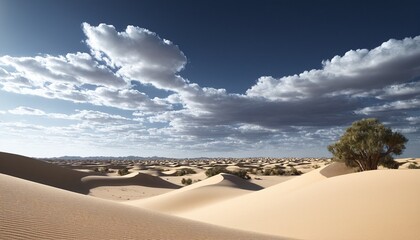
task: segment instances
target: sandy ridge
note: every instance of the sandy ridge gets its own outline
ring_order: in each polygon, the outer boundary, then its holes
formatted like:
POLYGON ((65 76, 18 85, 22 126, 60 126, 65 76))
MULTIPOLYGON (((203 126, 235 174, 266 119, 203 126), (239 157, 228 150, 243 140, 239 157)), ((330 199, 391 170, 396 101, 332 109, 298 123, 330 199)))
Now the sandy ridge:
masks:
POLYGON ((356 173, 322 179, 322 173, 332 176, 334 171, 328 172, 338 165, 333 166, 306 174, 300 177, 254 193, 231 199, 192 211, 181 213, 179 215, 187 218, 238 229, 250 229, 257 232, 303 239, 419 239, 416 225, 420 220, 420 209, 419 205, 420 197, 420 172, 416 170, 387 170, 356 173), (223 218, 217 217, 225 213, 223 218))
POLYGON ((39 183, 63 189, 80 193, 86 194, 90 191, 81 183, 81 178, 90 175, 87 173, 79 172, 42 161, 14 154, 0 152, 0 173, 1 173, 39 183))
POLYGON ((239 196, 262 189, 262 187, 233 175, 223 173, 204 180, 171 192, 166 193, 161 195, 149 198, 125 202, 126 204, 169 214, 175 214, 193 209, 199 208, 203 206, 207 206, 214 203, 239 196))
POLYGON ((9 194, 0 194, 1 207, 0 212, 0 239, 223 239, 227 236, 231 239, 276 239, 271 236, 265 236, 248 232, 238 231, 228 229, 176 218, 132 207, 117 203, 78 194, 6 175, 0 173, 0 192, 9 194))

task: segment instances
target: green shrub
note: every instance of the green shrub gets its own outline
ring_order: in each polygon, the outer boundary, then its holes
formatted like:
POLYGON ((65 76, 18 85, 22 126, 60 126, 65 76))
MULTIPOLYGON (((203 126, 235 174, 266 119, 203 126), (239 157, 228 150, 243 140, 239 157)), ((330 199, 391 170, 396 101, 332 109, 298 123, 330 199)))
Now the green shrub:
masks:
POLYGON ((240 171, 232 171, 234 172, 230 171, 229 173, 235 175, 239 177, 247 180, 251 179, 249 175, 248 175, 246 170, 242 169, 238 170, 240 171))
POLYGON ((207 169, 205 173, 207 177, 211 177, 217 175, 221 173, 229 173, 229 171, 224 167, 218 166, 217 166, 207 169))
POLYGON ((251 174, 257 174, 258 173, 258 169, 256 168, 251 168, 250 171, 251 174))
POLYGON ((94 170, 94 172, 104 173, 108 173, 109 172, 109 168, 107 167, 95 167, 94 170))
POLYGON ((184 168, 176 170, 175 175, 178 176, 183 176, 189 174, 195 174, 196 172, 196 171, 190 168, 184 168))
POLYGON ((127 175, 129 173, 128 168, 122 168, 124 169, 120 169, 119 168, 118 173, 120 176, 127 175))
POLYGON ((275 167, 275 168, 271 170, 271 175, 284 175, 285 173, 285 171, 279 167, 275 167))
POLYGON ((408 165, 408 169, 420 169, 420 166, 418 166, 414 163, 412 163, 408 165))
POLYGON ((394 159, 388 159, 390 160, 385 160, 381 163, 379 164, 386 168, 393 169, 398 169, 400 165, 398 162, 393 160, 394 159))
POLYGON ((282 176, 280 175, 285 175, 286 172, 278 166, 276 166, 272 168, 266 168, 262 173, 262 174, 267 176, 272 175, 277 175, 278 177, 278 175, 282 176))
POLYGON ((246 170, 242 169, 241 169, 238 171, 231 171, 227 170, 225 167, 217 166, 216 166, 208 169, 207 169, 205 173, 207 177, 215 176, 216 175, 222 173, 226 173, 238 176, 239 177, 247 180, 251 179, 246 170))
POLYGON ((264 168, 263 175, 269 176, 267 175, 271 175, 272 169, 266 168, 265 170, 264 168))
POLYGON ((285 175, 292 176, 301 175, 302 173, 302 172, 293 167, 291 167, 289 171, 288 169, 285 173, 285 175))
POLYGON ((184 185, 191 185, 192 183, 192 179, 190 178, 187 179, 183 178, 182 177, 181 183, 184 185))

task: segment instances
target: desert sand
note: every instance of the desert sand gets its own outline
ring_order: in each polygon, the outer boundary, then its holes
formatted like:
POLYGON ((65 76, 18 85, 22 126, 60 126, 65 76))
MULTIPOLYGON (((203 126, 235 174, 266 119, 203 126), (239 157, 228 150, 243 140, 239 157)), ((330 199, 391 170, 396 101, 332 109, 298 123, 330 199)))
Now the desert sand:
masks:
POLYGON ((22 156, 0 152, 0 173, 6 174, 12 176, 47 185, 79 193, 88 193, 88 189, 85 188, 80 180, 84 177, 90 175, 87 173, 76 171, 54 165, 22 156))
POLYGON ((144 210, 109 201, 74 193, 5 175, 0 173, 0 191, 5 194, 0 195, 1 206, 0 211, 0 239, 222 239, 227 236, 231 239, 272 239, 273 237, 260 235, 248 232, 237 231, 181 219, 144 210))
POLYGON ((181 187, 181 186, 166 181, 159 177, 137 172, 122 176, 88 176, 81 178, 84 188, 89 189, 89 195, 106 199, 119 201, 126 200, 146 198, 162 194, 181 187))
MULTIPOLYGON (((59 167, 49 164, 45 164, 40 161, 9 154, 2 153, 0 160, 0 172, 9 174, 0 174, 0 239, 223 239, 227 237, 231 239, 276 239, 276 237, 243 231, 239 231, 178 218, 110 201, 84 195, 45 185, 47 183, 53 185, 48 178, 48 172, 58 171, 59 167), (26 165, 18 165, 23 162, 30 164, 30 169, 26 169, 26 165), (45 179, 40 178, 39 172, 45 174, 45 179), (41 181, 45 184, 36 183, 35 180, 41 181), (17 167, 13 172, 12 166, 17 167), (18 174, 20 178, 12 176, 18 174)), ((68 171, 62 171, 58 182, 64 182, 75 174, 68 171)))
POLYGON ((420 164, 420 159, 411 158, 399 159, 402 170, 381 170, 356 173, 342 164, 323 159, 245 160, 234 161, 230 159, 210 161, 195 160, 182 162, 172 161, 151 161, 147 163, 118 162, 63 162, 52 163, 7 153, 0 153, 0 239, 419 239, 417 225, 420 220, 420 169, 407 169, 420 164), (223 173, 207 178, 204 173, 206 169, 216 165, 226 166, 229 170, 248 169, 252 180, 246 180, 230 174, 223 173), (305 173, 299 176, 264 176, 255 169, 271 169, 277 166, 287 169, 293 167, 305 173), (194 169, 196 173, 176 177, 176 171, 186 167, 194 169), (96 166, 107 166, 111 170, 102 174, 91 169, 96 166), (129 174, 118 177, 115 170, 128 166, 129 174), (194 183, 188 186, 181 186, 181 178, 191 178, 194 183))
POLYGON ((418 204, 420 197, 420 170, 395 170, 373 171, 343 175, 347 171, 337 164, 332 165, 320 170, 315 170, 300 177, 257 192, 198 209, 179 214, 184 217, 209 223, 240 229, 251 229, 257 232, 296 238, 301 239, 418 239, 419 235, 415 228, 420 219, 420 208, 418 204), (220 214, 229 213, 220 218, 220 214))
POLYGON ((163 212, 169 214, 173 214, 209 205, 221 201, 243 195, 255 191, 264 189, 260 186, 252 183, 233 175, 223 173, 171 192, 154 197, 140 200, 126 202, 127 204, 157 211, 163 212))

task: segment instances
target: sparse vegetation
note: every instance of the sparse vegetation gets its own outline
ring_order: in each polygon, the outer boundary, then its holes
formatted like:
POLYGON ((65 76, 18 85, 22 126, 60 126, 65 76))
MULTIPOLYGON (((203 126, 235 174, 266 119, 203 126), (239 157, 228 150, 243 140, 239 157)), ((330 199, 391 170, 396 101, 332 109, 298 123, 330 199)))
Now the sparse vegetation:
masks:
POLYGON ((226 173, 238 176, 239 177, 247 180, 251 179, 246 170, 242 169, 241 169, 238 171, 230 171, 228 170, 224 167, 218 166, 217 166, 207 169, 205 173, 207 177, 215 176, 216 175, 222 173, 226 173))
POLYGON ((242 169, 238 170, 240 171, 229 171, 229 173, 235 175, 239 177, 247 180, 251 179, 246 170, 242 169))
POLYGON ((320 167, 320 165, 316 164, 311 167, 315 169, 321 168, 320 167))
POLYGON ((335 143, 329 146, 328 149, 333 155, 333 161, 344 162, 347 166, 354 167, 358 167, 361 171, 376 170, 379 164, 390 168, 398 168, 399 164, 395 162, 392 156, 393 154, 400 155, 405 148, 405 143, 409 140, 399 132, 394 132, 388 127, 386 127, 376 119, 370 118, 354 122, 346 131, 342 137, 335 143))
POLYGON ((207 177, 211 177, 221 173, 229 173, 229 171, 224 167, 219 166, 215 166, 215 167, 210 168, 205 171, 205 173, 207 177))
POLYGON ((416 163, 412 163, 408 165, 408 169, 420 169, 420 166, 416 165, 416 163))
POLYGON ((288 169, 283 169, 283 168, 279 166, 275 166, 271 168, 265 168, 263 171, 261 170, 252 171, 257 173, 257 175, 274 176, 292 176, 304 174, 302 172, 293 167, 291 167, 288 169))
POLYGON ((192 179, 190 178, 184 179, 186 178, 182 178, 181 183, 184 185, 191 185, 192 183, 192 179))
POLYGON ((123 175, 127 175, 129 173, 128 168, 123 168, 118 170, 118 175, 123 176, 123 175))
POLYGON ((272 168, 265 168, 263 172, 262 173, 262 174, 267 176, 272 175, 285 175, 286 171, 279 167, 280 166, 276 166, 272 168))
POLYGON ((183 176, 189 174, 195 174, 196 172, 196 171, 190 168, 184 168, 176 170, 175 175, 178 176, 183 176))
POLYGON ((292 176, 301 175, 302 173, 302 172, 293 167, 291 167, 290 170, 286 171, 284 175, 292 176))
POLYGON ((109 168, 107 167, 95 167, 93 171, 95 172, 104 173, 108 173, 109 172, 109 168))
POLYGON ((381 165, 386 168, 393 169, 398 169, 400 165, 401 164, 396 161, 385 161, 387 162, 383 162, 381 165))
POLYGON ((265 170, 264 168, 263 175, 269 176, 267 175, 272 175, 272 169, 266 168, 265 170))

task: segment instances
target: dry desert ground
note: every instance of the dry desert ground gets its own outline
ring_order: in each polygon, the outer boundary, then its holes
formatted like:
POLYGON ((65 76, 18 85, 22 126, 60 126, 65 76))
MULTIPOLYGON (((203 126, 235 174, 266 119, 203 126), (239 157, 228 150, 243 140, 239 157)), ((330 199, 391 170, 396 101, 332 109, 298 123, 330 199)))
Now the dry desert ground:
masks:
POLYGON ((307 158, 303 159, 293 158, 276 159, 266 158, 242 159, 197 159, 175 160, 168 159, 140 160, 42 160, 6 153, 0 153, 0 239, 320 239, 324 240, 357 239, 420 239, 418 228, 420 221, 420 170, 409 169, 409 165, 420 165, 420 159, 413 158, 399 159, 400 169, 396 170, 381 169, 376 171, 356 172, 340 163, 333 163, 328 159, 307 158), (230 172, 207 177, 206 170, 215 167, 222 167, 230 172), (241 170, 246 171, 250 179, 243 179, 234 174, 241 170), (191 179, 192 184, 184 187, 183 180, 191 179), (128 170, 124 176, 117 175, 120 169, 128 170))

